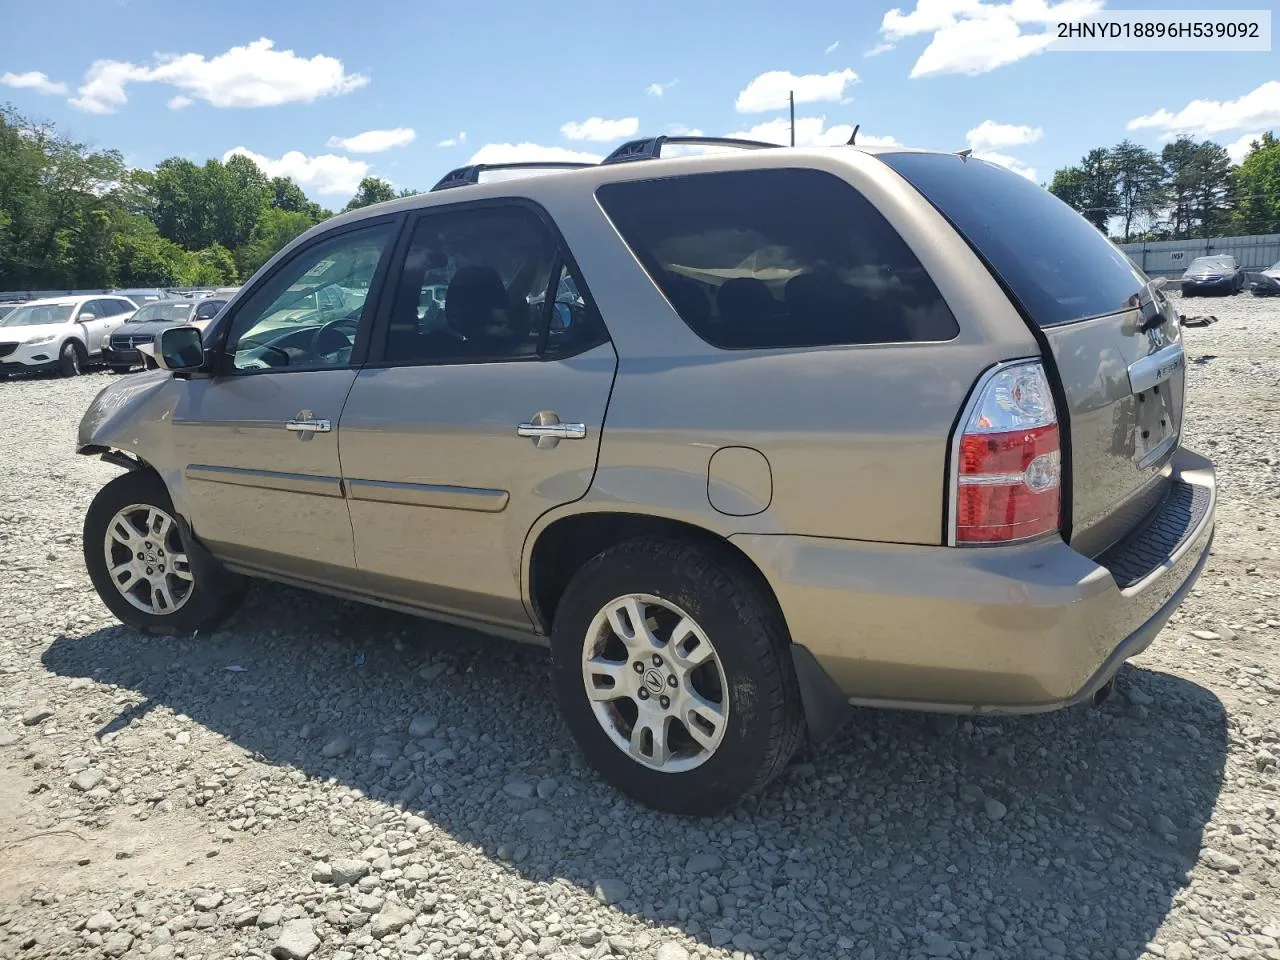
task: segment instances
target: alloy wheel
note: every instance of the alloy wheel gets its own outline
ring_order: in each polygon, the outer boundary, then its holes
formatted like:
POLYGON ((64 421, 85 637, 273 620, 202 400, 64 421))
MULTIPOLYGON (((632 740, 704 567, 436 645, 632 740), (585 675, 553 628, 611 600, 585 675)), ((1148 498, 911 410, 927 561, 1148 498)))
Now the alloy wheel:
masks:
POLYGON ((194 580, 176 522, 165 510, 149 504, 132 504, 119 510, 108 525, 104 545, 108 572, 114 586, 130 604, 147 614, 164 616, 174 613, 188 601, 194 588, 194 580))
POLYGON ((723 741, 729 718, 728 686, 721 661, 708 636, 691 616, 669 601, 651 595, 631 594, 610 601, 593 618, 583 644, 582 675, 586 694, 597 721, 615 745, 638 763, 662 773, 682 773, 709 761, 723 741))

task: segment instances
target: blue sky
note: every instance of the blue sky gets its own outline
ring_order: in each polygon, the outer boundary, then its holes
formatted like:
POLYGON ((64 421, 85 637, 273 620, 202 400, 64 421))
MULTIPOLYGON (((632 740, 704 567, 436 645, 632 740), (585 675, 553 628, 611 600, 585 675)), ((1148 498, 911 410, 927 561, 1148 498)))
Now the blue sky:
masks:
POLYGON ((629 135, 694 130, 709 134, 750 133, 768 140, 786 136, 785 90, 795 87, 801 141, 843 141, 851 124, 861 124, 860 138, 947 149, 970 146, 1040 181, 1093 147, 1130 137, 1156 148, 1175 132, 1211 137, 1241 153, 1251 136, 1280 126, 1280 72, 1274 52, 1083 53, 1041 52, 1033 36, 1069 10, 1214 7, 1175 0, 900 0, 893 2, 651 0, 643 5, 562 0, 554 5, 313 0, 223 0, 219 4, 150 0, 0 0, 6 39, 0 59, 0 98, 90 143, 122 150, 131 164, 149 166, 172 154, 203 161, 241 147, 273 173, 289 173, 326 206, 342 205, 365 173, 425 190, 450 168, 472 161, 604 154, 629 135))

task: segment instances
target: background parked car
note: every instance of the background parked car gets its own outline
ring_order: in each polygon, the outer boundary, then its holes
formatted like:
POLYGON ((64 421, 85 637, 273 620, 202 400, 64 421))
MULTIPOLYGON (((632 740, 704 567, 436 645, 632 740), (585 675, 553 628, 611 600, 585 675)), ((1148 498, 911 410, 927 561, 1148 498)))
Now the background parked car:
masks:
POLYGON ((1265 270, 1250 275, 1250 282, 1251 292, 1256 296, 1267 296, 1280 295, 1280 260, 1265 270))
POLYGON ((137 305, 130 299, 118 296, 104 295, 39 299, 19 306, 0 319, 0 374, 57 368, 64 377, 77 375, 90 359, 101 357, 112 333, 137 311, 137 305))
POLYGON ((114 332, 104 351, 104 358, 112 373, 126 373, 136 366, 155 367, 155 362, 144 352, 139 350, 139 346, 149 346, 164 328, 190 323, 203 330, 226 303, 225 299, 211 298, 157 301, 141 306, 128 321, 114 332))
POLYGON ((1236 294, 1246 287, 1246 275, 1234 257, 1227 255, 1214 255, 1196 258, 1188 267, 1180 281, 1184 298, 1205 293, 1213 293, 1236 294))
POLYGON ((147 303, 173 298, 168 292, 159 288, 139 288, 137 289, 123 289, 111 291, 113 295, 125 296, 136 303, 139 307, 147 303))

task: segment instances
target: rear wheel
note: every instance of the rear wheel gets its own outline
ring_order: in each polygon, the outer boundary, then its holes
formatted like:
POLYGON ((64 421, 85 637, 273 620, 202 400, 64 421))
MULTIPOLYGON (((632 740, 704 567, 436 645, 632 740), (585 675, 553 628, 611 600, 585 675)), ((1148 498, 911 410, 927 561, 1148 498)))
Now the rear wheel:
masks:
POLYGON ((689 544, 639 540, 612 547, 592 559, 576 574, 558 605, 552 635, 555 683, 563 716, 584 755, 614 786, 640 802, 659 810, 688 815, 713 815, 763 787, 780 772, 796 750, 804 729, 802 708, 785 626, 774 604, 733 559, 689 544))
POLYGON ((64 377, 73 377, 78 375, 83 371, 86 359, 85 351, 79 341, 73 340, 68 340, 61 349, 59 356, 59 372, 64 377))
POLYGON ((104 486, 92 501, 83 526, 83 554, 90 577, 101 599, 120 621, 133 628, 150 633, 183 633, 214 627, 238 608, 246 591, 248 581, 191 549, 176 519, 176 512, 162 480, 149 471, 135 471, 119 476, 104 486))

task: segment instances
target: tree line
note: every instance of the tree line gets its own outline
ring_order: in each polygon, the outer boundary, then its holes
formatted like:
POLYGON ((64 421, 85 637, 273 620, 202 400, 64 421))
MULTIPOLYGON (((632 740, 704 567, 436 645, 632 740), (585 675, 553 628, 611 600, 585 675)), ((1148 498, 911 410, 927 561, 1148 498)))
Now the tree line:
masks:
MULTIPOLYGON (((252 159, 239 155, 197 163, 173 156, 149 170, 128 167, 120 151, 95 149, 62 134, 50 124, 33 122, 6 106, 0 106, 0 290, 173 286, 215 286, 242 282, 292 239, 334 213, 309 199, 292 178, 267 176, 252 159)), ((352 209, 415 192, 397 191, 383 179, 367 177, 345 209, 352 209)))
POLYGON ((1223 236, 1280 233, 1280 142, 1270 131, 1254 141, 1240 164, 1233 164, 1225 147, 1210 140, 1198 141, 1186 135, 1166 144, 1158 153, 1127 140, 1113 147, 1092 149, 1077 164, 1056 171, 1048 188, 1101 230, 1122 242, 1156 240, 1193 239, 1223 236))

